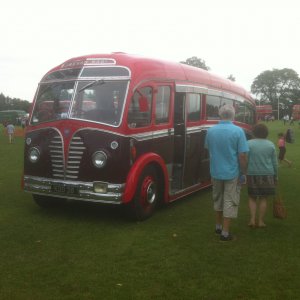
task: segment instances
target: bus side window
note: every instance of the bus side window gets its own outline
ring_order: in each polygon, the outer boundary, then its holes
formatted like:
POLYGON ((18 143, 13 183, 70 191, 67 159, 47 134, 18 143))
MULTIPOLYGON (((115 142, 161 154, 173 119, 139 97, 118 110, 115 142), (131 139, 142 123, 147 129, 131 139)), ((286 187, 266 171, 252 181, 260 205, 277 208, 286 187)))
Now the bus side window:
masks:
POLYGON ((230 105, 234 106, 234 101, 230 99, 225 98, 221 98, 221 106, 226 105, 230 105))
POLYGON ((200 121, 201 114, 200 116, 201 110, 201 95, 199 94, 188 94, 188 99, 187 103, 188 107, 187 106, 188 121, 192 122, 199 121, 200 121))
POLYGON ((152 88, 148 87, 143 88, 135 91, 135 92, 132 98, 131 97, 131 102, 129 107, 128 116, 127 122, 129 127, 134 128, 144 127, 150 125, 151 123, 151 119, 152 97, 152 88))
POLYGON ((255 114, 254 110, 250 106, 245 103, 242 103, 236 102, 235 108, 236 112, 235 117, 235 121, 237 121, 249 124, 254 124, 255 122, 255 114))
POLYGON ((169 86, 159 86, 158 88, 158 92, 156 96, 155 118, 155 122, 156 124, 160 124, 167 123, 169 120, 170 100, 170 96, 171 92, 169 86))
POLYGON ((206 118, 209 120, 215 120, 220 118, 218 114, 218 112, 220 105, 220 97, 211 95, 207 95, 206 98, 206 118))

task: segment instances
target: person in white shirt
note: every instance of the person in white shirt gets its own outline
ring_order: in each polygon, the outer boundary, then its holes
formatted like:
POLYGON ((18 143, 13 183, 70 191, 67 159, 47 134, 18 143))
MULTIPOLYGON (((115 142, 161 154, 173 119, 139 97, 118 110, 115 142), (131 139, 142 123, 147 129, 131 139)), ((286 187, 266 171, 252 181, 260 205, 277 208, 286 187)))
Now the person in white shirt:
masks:
POLYGON ((15 128, 13 124, 9 123, 6 127, 7 132, 9 139, 9 143, 13 143, 14 139, 14 136, 15 128))

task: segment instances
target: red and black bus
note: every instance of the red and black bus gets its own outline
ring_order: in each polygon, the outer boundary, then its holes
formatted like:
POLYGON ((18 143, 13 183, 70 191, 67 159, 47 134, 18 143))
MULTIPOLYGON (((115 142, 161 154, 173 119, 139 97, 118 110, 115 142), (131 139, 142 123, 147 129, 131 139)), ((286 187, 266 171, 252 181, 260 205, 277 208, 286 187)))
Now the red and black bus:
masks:
POLYGON ((107 54, 91 55, 73 58, 50 70, 41 80, 35 96, 25 139, 23 187, 25 191, 32 193, 34 199, 37 204, 44 207, 68 200, 76 200, 129 206, 137 219, 142 220, 150 217, 158 203, 168 203, 206 187, 210 185, 209 161, 207 152, 204 148, 204 141, 207 129, 218 122, 218 108, 225 103, 234 104, 236 111, 235 123, 243 128, 247 135, 256 121, 255 104, 249 93, 233 82, 201 69, 181 64, 140 57, 121 53, 107 54))
POLYGON ((260 106, 256 106, 257 119, 262 120, 267 120, 273 116, 272 113, 273 113, 272 109, 272 105, 258 105, 260 106))
POLYGON ((293 105, 292 112, 292 116, 294 120, 300 120, 300 106, 298 103, 297 105, 293 105))

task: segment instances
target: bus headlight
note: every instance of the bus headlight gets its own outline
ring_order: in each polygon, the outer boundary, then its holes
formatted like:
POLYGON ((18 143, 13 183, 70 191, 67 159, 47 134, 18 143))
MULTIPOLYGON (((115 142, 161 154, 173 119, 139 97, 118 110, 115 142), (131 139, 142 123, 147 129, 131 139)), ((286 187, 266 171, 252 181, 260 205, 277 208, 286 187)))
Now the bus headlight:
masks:
POLYGON ((38 148, 34 147, 30 149, 29 152, 28 159, 29 157, 30 162, 35 163, 39 160, 40 156, 40 150, 39 152, 38 148))
POLYGON ((92 157, 92 161, 95 167, 98 168, 102 168, 106 165, 107 161, 107 156, 105 152, 103 151, 98 151, 94 153, 92 157))

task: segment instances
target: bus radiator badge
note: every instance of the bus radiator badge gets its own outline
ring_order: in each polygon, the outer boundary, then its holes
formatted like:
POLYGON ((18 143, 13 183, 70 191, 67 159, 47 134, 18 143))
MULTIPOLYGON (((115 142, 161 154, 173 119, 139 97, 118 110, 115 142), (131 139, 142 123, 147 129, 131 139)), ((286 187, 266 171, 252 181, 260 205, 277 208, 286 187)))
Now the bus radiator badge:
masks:
POLYGON ((70 129, 64 129, 64 135, 65 137, 69 137, 70 133, 70 129))

